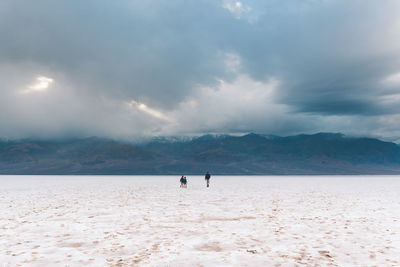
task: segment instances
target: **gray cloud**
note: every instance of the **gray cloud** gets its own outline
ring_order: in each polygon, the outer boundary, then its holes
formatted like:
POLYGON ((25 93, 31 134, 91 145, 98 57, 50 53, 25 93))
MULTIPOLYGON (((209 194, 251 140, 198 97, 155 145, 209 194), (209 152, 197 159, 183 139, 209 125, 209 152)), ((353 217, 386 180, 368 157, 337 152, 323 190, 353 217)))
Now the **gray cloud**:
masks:
POLYGON ((0 100, 0 136, 8 138, 83 136, 94 135, 130 139, 138 136, 172 134, 192 134, 210 132, 244 132, 253 131, 281 134, 320 131, 340 131, 353 134, 363 134, 392 137, 400 133, 399 128, 392 126, 398 122, 400 78, 396 78, 400 70, 400 29, 399 2, 395 0, 382 1, 336 0, 280 1, 276 0, 260 1, 95 1, 5 0, 0 2, 0 92, 3 96, 0 100), (47 90, 26 95, 18 93, 33 83, 38 76, 50 77, 55 81, 47 90))

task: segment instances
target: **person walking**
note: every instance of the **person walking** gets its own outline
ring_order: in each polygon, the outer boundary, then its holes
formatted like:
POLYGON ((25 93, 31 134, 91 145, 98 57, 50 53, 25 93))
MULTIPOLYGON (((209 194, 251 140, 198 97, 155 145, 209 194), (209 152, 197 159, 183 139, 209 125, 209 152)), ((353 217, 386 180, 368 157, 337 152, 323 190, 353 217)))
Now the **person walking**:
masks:
POLYGON ((181 176, 180 181, 180 186, 181 188, 184 187, 184 176, 181 176))
POLYGON ((211 176, 209 172, 207 171, 206 175, 205 173, 206 186, 209 187, 210 181, 211 176))
POLYGON ((185 175, 183 178, 183 187, 186 188, 187 188, 187 179, 185 175))

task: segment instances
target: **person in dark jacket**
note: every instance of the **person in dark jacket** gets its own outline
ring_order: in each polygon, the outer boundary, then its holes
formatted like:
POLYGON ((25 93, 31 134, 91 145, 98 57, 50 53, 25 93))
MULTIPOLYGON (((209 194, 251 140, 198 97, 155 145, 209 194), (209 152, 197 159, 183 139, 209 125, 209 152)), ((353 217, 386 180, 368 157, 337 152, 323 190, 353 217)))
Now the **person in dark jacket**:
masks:
POLYGON ((211 176, 209 172, 207 171, 206 175, 205 173, 206 186, 209 187, 210 181, 211 176))
POLYGON ((183 187, 186 188, 187 188, 187 178, 185 175, 183 178, 183 187))

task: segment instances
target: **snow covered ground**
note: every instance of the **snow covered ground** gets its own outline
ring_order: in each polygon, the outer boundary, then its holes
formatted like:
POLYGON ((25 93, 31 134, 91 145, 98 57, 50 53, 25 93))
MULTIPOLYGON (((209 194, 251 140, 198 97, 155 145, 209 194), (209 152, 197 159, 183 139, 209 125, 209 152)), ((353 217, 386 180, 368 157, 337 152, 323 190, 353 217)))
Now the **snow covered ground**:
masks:
POLYGON ((0 176, 0 266, 240 266, 400 266, 400 177, 389 176, 285 177, 230 177, 212 176, 211 188, 206 188, 203 178, 198 176, 188 176, 188 189, 179 188, 179 177, 163 176, 0 176))

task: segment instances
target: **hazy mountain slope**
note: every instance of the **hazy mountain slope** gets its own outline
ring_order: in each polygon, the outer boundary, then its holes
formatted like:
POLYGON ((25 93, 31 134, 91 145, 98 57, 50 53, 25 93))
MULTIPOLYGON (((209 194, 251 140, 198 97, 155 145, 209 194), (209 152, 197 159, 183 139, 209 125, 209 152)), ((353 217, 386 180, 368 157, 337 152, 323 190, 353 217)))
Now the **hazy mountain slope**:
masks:
POLYGON ((220 136, 207 135, 191 139, 172 139, 158 138, 146 143, 133 145, 107 139, 93 138, 59 141, 36 141, 32 140, 10 141, 0 141, 0 173, 5 174, 202 174, 208 170, 215 174, 379 174, 387 174, 400 173, 400 147, 396 144, 369 138, 349 138, 340 134, 321 133, 313 135, 300 135, 287 137, 269 136, 250 134, 241 137, 224 135, 220 136))

